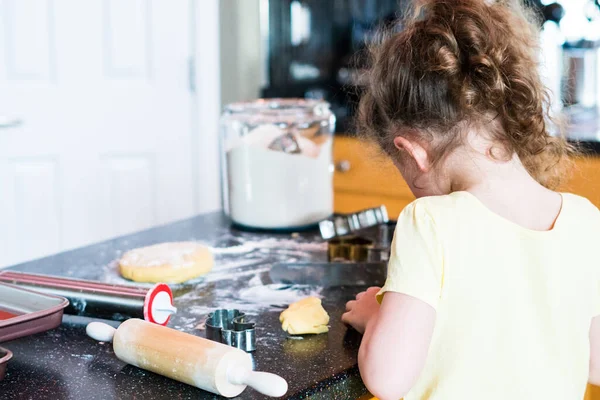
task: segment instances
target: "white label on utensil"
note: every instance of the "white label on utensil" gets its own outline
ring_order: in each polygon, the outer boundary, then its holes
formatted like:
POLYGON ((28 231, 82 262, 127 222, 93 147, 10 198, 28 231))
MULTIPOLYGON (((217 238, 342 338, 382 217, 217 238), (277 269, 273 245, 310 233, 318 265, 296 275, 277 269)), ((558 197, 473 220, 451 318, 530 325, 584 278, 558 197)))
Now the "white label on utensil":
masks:
POLYGON ((154 321, 158 324, 164 324, 170 315, 176 312, 176 308, 171 304, 171 298, 167 292, 162 291, 157 293, 151 305, 151 311, 154 321))

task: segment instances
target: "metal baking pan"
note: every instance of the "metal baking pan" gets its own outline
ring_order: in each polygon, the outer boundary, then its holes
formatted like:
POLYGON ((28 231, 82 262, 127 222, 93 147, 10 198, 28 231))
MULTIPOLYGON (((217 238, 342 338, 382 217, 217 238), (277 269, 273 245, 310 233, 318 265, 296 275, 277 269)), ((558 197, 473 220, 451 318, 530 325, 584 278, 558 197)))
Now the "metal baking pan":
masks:
POLYGON ((64 308, 68 306, 68 300, 62 297, 55 296, 39 293, 8 284, 0 283, 0 311, 9 313, 15 315, 6 319, 0 319, 0 342, 7 341, 41 332, 56 328, 61 324, 64 308))
POLYGON ((12 354, 13 353, 8 350, 1 347, 0 348, 0 381, 5 377, 7 366, 8 361, 12 358, 12 354))

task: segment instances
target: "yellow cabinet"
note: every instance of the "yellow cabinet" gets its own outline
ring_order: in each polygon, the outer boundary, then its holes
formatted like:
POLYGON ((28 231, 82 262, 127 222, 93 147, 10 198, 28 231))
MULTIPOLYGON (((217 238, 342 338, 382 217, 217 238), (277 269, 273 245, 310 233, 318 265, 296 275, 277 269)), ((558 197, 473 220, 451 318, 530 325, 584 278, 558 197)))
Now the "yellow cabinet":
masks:
POLYGON ((600 400, 600 387, 588 384, 584 399, 585 400, 600 400))
MULTIPOLYGON (((334 159, 335 163, 334 184, 334 203, 335 211, 339 213, 348 213, 385 204, 391 219, 396 219, 402 209, 414 199, 410 189, 390 160, 373 147, 355 138, 342 136, 336 136, 334 142, 334 159)), ((559 190, 580 195, 586 197, 600 208, 600 157, 590 157, 580 157, 576 162, 571 179, 559 190)))
POLYGON ((569 181, 561 188, 561 191, 573 193, 583 196, 590 200, 593 204, 600 208, 600 155, 596 156, 582 157, 575 161, 575 166, 569 181))
POLYGON ((396 219, 402 209, 415 198, 400 174, 389 159, 382 155, 377 149, 354 138, 337 136, 334 141, 334 160, 335 164, 334 183, 334 207, 336 212, 343 213, 348 213, 367 208, 385 204, 391 219, 396 219))

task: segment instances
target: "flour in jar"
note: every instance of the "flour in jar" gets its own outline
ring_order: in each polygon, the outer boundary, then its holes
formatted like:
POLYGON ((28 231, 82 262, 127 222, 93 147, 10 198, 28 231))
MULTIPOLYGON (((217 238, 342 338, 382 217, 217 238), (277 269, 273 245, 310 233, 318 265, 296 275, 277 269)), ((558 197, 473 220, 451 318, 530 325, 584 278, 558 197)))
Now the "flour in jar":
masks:
POLYGON ((247 140, 241 140, 227 152, 229 214, 233 221, 246 226, 261 228, 281 228, 300 227, 313 224, 329 217, 333 212, 333 203, 331 153, 332 139, 330 138, 318 145, 309 139, 300 136, 296 137, 303 153, 293 154, 271 150, 265 144, 270 143, 278 129, 262 129, 261 136, 249 134, 247 140))

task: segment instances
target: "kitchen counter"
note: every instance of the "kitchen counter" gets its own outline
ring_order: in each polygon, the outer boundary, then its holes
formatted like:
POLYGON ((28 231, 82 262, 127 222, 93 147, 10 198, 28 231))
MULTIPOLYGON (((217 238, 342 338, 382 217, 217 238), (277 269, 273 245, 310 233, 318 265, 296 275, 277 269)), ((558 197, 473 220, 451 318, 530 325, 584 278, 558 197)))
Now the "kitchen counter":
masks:
MULTIPOLYGON (((215 248, 216 268, 203 278, 185 284, 171 285, 178 311, 168 326, 203 337, 202 324, 207 314, 217 308, 238 308, 252 316, 257 323, 257 349, 253 356, 257 370, 277 373, 289 382, 289 390, 285 398, 352 399, 364 395, 366 390, 360 379, 356 365, 360 337, 355 331, 347 329, 340 321, 345 303, 363 288, 328 288, 271 284, 268 275, 269 266, 274 262, 326 260, 326 246, 315 233, 296 235, 280 235, 240 232, 231 228, 226 217, 219 213, 201 216, 16 266, 9 269, 114 283, 128 283, 117 274, 115 260, 127 249, 168 241, 196 240, 215 248), (290 303, 308 295, 322 295, 324 306, 331 316, 330 333, 305 337, 301 340, 288 339, 281 328, 278 318, 280 311, 290 303)), ((65 316, 62 325, 55 330, 0 344, 16 354, 8 365, 8 374, 0 384, 0 398, 5 399, 79 399, 211 399, 219 397, 195 388, 125 364, 115 357, 111 344, 97 343, 85 335, 85 326, 90 320, 82 317, 65 316)), ((245 399, 265 399, 262 395, 248 388, 238 397, 245 399)))

